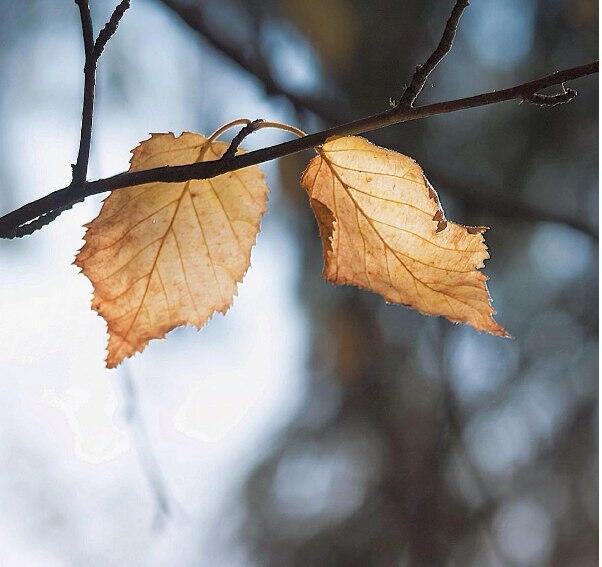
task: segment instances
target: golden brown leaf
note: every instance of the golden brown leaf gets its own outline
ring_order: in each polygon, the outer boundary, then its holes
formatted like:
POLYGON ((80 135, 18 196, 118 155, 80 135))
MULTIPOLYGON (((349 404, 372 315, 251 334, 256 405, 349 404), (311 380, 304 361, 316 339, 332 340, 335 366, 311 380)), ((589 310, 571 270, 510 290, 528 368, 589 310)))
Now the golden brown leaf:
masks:
POLYGON ((437 195, 426 179, 420 166, 411 158, 374 145, 360 137, 343 137, 329 140, 320 148, 303 175, 302 184, 308 192, 311 204, 317 219, 324 250, 324 277, 334 284, 351 284, 379 293, 388 301, 407 305, 429 315, 442 315, 455 322, 467 323, 479 330, 502 336, 508 336, 504 329, 495 322, 486 283, 488 277, 478 270, 489 256, 484 241, 484 227, 466 227, 446 220, 437 195))
MULTIPOLYGON (((109 336, 107 367, 112 368, 131 355, 142 350, 152 338, 160 338, 177 326, 188 324, 201 328, 215 312, 226 312, 250 263, 250 256, 267 203, 268 190, 261 170, 255 166, 207 180, 194 180, 183 183, 153 183, 115 191, 105 201, 98 217, 88 225, 84 244, 75 261, 94 286, 93 308, 107 320, 109 336)), ((221 142, 210 143, 201 135, 186 132, 178 137, 170 134, 154 134, 133 150, 130 171, 185 164, 220 158, 228 146, 221 142)))

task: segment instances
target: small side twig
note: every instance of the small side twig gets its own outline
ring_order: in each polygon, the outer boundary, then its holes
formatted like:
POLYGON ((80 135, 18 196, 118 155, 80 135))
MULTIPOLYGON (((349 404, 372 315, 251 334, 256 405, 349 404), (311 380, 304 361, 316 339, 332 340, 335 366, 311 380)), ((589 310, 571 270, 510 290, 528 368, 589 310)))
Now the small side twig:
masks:
POLYGON ((91 139, 96 69, 96 64, 93 27, 88 0, 75 0, 80 12, 85 57, 84 70, 84 91, 79 149, 76 163, 72 167, 73 171, 72 176, 73 184, 85 181, 88 167, 91 139))
POLYGON ((85 55, 84 74, 84 91, 79 150, 76 163, 73 167, 73 185, 86 181, 87 175, 91 141, 97 64, 104 48, 111 37, 115 32, 119 23, 125 12, 130 7, 130 0, 124 0, 117 5, 108 21, 95 40, 88 0, 75 0, 80 12, 85 55))
POLYGON ((245 138, 260 128, 264 120, 262 119, 258 119, 250 122, 241 129, 232 140, 226 151, 220 159, 225 162, 230 162, 234 157, 240 145, 245 138))
POLYGON ((535 92, 527 94, 522 100, 539 106, 551 107, 567 103, 574 99, 577 95, 577 91, 570 88, 565 88, 564 83, 562 86, 563 91, 560 93, 552 95, 543 94, 535 92))
POLYGON ((110 18, 103 28, 99 33, 94 45, 94 52, 96 60, 99 59, 105 47, 109 40, 116 31, 122 17, 130 6, 130 0, 122 0, 115 8, 110 18))
POLYGON ((440 62, 447 54, 451 50, 459 22, 463 12, 469 4, 469 0, 456 0, 455 4, 440 41, 435 50, 423 65, 417 66, 413 77, 400 98, 394 102, 394 106, 399 107, 412 107, 416 99, 424 87, 429 76, 440 62))

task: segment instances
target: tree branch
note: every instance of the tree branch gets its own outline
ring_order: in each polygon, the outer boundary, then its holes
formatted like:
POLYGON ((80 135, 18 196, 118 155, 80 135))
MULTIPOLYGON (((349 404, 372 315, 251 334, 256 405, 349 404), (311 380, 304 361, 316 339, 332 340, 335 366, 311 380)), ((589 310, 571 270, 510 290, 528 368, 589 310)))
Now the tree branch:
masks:
POLYGON ((217 160, 186 165, 161 167, 148 170, 122 173, 92 182, 84 182, 66 187, 27 204, 0 218, 0 237, 10 238, 19 227, 57 208, 68 207, 92 195, 150 182, 180 182, 196 179, 208 179, 225 173, 286 156, 320 145, 333 136, 356 135, 404 122, 512 100, 521 100, 542 89, 599 72, 599 63, 595 62, 557 72, 538 79, 502 90, 489 92, 474 96, 416 107, 399 107, 283 143, 235 156, 227 162, 217 160))
MULTIPOLYGON (((97 63, 107 43, 116 30, 119 22, 130 5, 130 0, 122 0, 114 10, 109 20, 99 34, 95 42, 90 9, 88 0, 74 0, 79 9, 81 22, 85 58, 82 115, 78 155, 76 163, 72 165, 72 181, 68 188, 72 188, 75 195, 81 187, 86 182, 88 169, 92 131, 97 63)), ((27 236, 53 221, 63 212, 84 199, 82 196, 44 212, 29 222, 15 226, 11 232, 3 235, 6 239, 27 236)))
POLYGON ((451 50, 459 22, 463 12, 469 4, 469 0, 456 0, 453 10, 448 20, 441 39, 438 45, 434 51, 424 64, 417 66, 414 74, 409 84, 395 106, 413 106, 416 99, 424 87, 430 74, 447 54, 451 50))

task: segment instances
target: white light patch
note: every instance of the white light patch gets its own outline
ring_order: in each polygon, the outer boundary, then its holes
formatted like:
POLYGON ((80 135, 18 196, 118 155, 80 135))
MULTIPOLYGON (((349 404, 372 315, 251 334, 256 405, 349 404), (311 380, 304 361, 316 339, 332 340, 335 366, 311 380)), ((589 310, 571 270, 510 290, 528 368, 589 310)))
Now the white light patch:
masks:
POLYGON ((76 455, 83 461, 95 464, 114 459, 129 450, 130 446, 128 436, 113 424, 113 417, 118 405, 115 393, 110 386, 106 376, 96 376, 80 386, 73 385, 60 393, 50 390, 46 391, 44 397, 46 402, 63 413, 74 435, 76 455))
POLYGON ((228 437, 230 442, 251 441, 248 437, 260 417, 273 412, 281 413, 286 398, 288 403, 297 397, 299 383, 286 377, 291 375, 291 366, 302 365, 304 348, 303 323, 299 318, 292 300, 287 290, 293 287, 296 276, 290 243, 284 238, 280 227, 268 224, 264 229, 253 252, 251 268, 239 288, 239 295, 224 321, 216 320, 215 325, 203 330, 205 335, 201 343, 210 348, 209 353, 203 357, 203 373, 188 386, 188 393, 174 416, 174 426, 181 433, 206 442, 216 442, 228 437), (223 335, 217 327, 228 334, 223 335))
POLYGON ((174 418, 174 424, 177 430, 191 437, 207 442, 219 442, 235 427, 243 420, 253 402, 253 398, 249 398, 237 389, 241 381, 237 381, 236 386, 229 391, 225 388, 223 384, 232 384, 232 380, 224 379, 220 377, 192 385, 188 395, 174 418))

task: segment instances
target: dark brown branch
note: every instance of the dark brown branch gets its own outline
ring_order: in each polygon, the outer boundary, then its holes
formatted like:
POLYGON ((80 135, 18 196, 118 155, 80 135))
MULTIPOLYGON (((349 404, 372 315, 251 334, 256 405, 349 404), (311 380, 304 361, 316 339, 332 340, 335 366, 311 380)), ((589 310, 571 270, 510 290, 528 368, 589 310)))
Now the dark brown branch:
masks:
POLYGON ((181 182, 193 179, 208 179, 224 173, 276 159, 318 146, 333 136, 356 135, 404 122, 512 100, 522 100, 531 93, 575 79, 598 73, 599 65, 596 61, 585 65, 568 69, 510 88, 469 97, 417 107, 399 107, 283 143, 235 156, 228 162, 217 160, 173 167, 168 166, 141 171, 120 173, 111 177, 64 188, 31 202, 0 218, 0 237, 11 237, 16 228, 48 212, 60 207, 68 207, 88 196, 150 182, 181 182))
POLYGON ((409 85, 407 87, 396 105, 401 107, 406 106, 413 106, 416 99, 424 87, 427 81, 429 76, 440 62, 447 54, 451 50, 459 22, 463 12, 469 4, 469 0, 456 0, 453 10, 448 20, 441 39, 435 50, 423 65, 417 67, 409 85))
POLYGON ((39 230, 53 221, 63 212, 67 209, 72 207, 75 203, 67 207, 55 209, 41 215, 34 220, 18 227, 9 234, 6 238, 19 238, 30 235, 39 230))
POLYGON ((73 183, 77 184, 85 181, 87 173, 91 141, 96 67, 96 59, 94 53, 94 37, 93 28, 88 0, 75 0, 80 12, 85 57, 84 70, 84 89, 82 115, 79 150, 76 163, 73 167, 73 183))
POLYGON ((130 0, 122 0, 115 8, 110 18, 101 31, 100 31, 98 36, 94 45, 94 52, 96 60, 99 59, 105 47, 109 40, 116 31, 122 17, 130 6, 130 0))
POLYGON ((84 90, 80 142, 77 161, 73 168, 73 184, 80 183, 86 179, 87 175, 91 142, 97 63, 107 42, 115 32, 120 20, 130 4, 130 0, 123 0, 114 10, 109 20, 99 34, 95 42, 88 0, 75 0, 80 10, 85 57, 84 72, 84 90))
POLYGON ((227 150, 219 160, 227 163, 233 159, 240 145, 245 138, 257 130, 265 120, 257 119, 244 126, 232 140, 227 150))
MULTIPOLYGON (((82 116, 79 147, 77 161, 72 166, 72 181, 69 187, 73 188, 73 193, 86 182, 89 160, 93 120, 96 74, 97 64, 105 46, 117 29, 119 22, 130 5, 130 0, 122 0, 114 10, 109 20, 99 34, 95 42, 91 15, 88 0, 75 0, 80 13, 85 59, 82 116)), ((16 227, 10 232, 3 236, 7 238, 15 238, 29 235, 56 219, 61 213, 70 208, 76 203, 81 201, 85 198, 81 196, 42 214, 30 222, 16 227)))

